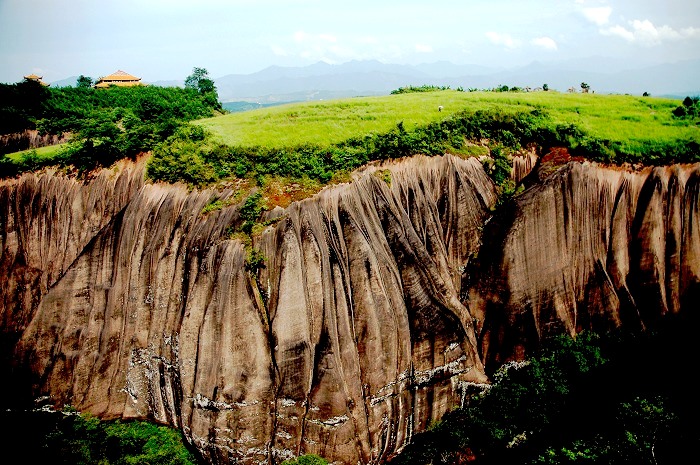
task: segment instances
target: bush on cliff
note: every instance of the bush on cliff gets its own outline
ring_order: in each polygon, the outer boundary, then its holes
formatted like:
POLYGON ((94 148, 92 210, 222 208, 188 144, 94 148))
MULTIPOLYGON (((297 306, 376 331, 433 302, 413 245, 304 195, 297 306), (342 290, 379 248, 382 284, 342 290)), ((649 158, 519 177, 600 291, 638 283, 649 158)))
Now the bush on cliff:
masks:
POLYGON ((328 465, 328 462, 320 456, 313 454, 307 454, 301 456, 294 459, 289 459, 284 461, 281 465, 328 465))

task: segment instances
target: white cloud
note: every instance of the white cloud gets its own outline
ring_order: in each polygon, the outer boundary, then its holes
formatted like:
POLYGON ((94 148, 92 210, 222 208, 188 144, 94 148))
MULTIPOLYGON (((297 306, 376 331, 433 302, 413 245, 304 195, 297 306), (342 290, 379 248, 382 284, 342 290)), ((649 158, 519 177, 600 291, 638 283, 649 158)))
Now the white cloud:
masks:
POLYGON ((502 45, 507 48, 512 49, 516 48, 520 45, 518 40, 514 39, 508 34, 499 33, 491 31, 486 33, 487 38, 493 43, 497 45, 502 45))
POLYGON ((596 7, 584 8, 582 11, 584 16, 590 21, 600 26, 608 23, 612 11, 611 7, 606 6, 604 7, 596 7))
POLYGON ((297 31, 292 36, 294 41, 298 43, 307 42, 321 42, 336 43, 338 39, 334 36, 329 34, 315 34, 317 35, 307 33, 304 31, 297 31))
POLYGON ((323 41, 330 42, 334 43, 337 42, 337 38, 334 36, 327 34, 320 34, 317 38, 323 41))
POLYGON ((296 42, 303 42, 309 39, 310 35, 303 31, 298 31, 293 34, 293 40, 296 42))
POLYGON ((271 45, 271 49, 274 54, 278 56, 287 56, 288 54, 286 50, 280 46, 278 45, 273 45, 275 44, 271 45))
POLYGON ((429 53, 433 52, 433 48, 429 45, 423 44, 416 44, 415 47, 415 51, 421 53, 429 53))
POLYGON ((691 27, 677 30, 665 25, 659 27, 655 26, 650 20, 634 20, 629 22, 629 27, 617 25, 601 30, 602 34, 607 35, 618 36, 631 43, 639 43, 645 45, 657 45, 663 42, 687 39, 696 39, 700 38, 700 29, 691 27))
POLYGON ((545 37, 539 37, 532 40, 531 43, 535 45, 543 48, 549 50, 557 50, 557 44, 552 38, 544 36, 545 37))

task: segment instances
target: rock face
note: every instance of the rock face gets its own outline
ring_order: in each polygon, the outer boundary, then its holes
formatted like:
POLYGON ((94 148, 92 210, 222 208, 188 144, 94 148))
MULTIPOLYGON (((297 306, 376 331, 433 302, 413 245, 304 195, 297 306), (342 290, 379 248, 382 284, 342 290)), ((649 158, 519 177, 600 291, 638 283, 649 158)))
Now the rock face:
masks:
POLYGON ((503 217, 492 222, 486 233, 489 240, 479 253, 485 258, 472 272, 477 283, 470 291, 470 310, 479 322, 480 352, 487 367, 495 367, 507 360, 521 357, 545 338, 562 333, 574 335, 585 329, 601 332, 622 326, 632 330, 655 326, 665 314, 696 313, 700 294, 700 165, 678 165, 630 171, 619 168, 605 168, 589 163, 571 162, 555 170, 551 166, 541 165, 528 181, 532 186, 516 198, 503 217))
POLYGON ((529 187, 495 217, 496 189, 478 161, 450 157, 415 157, 381 166, 366 167, 352 183, 328 188, 312 198, 270 212, 263 232, 254 236, 252 246, 265 257, 264 268, 251 270, 250 250, 230 232, 241 225, 240 205, 233 192, 189 191, 183 186, 145 184, 142 162, 105 170, 83 184, 56 173, 32 174, 0 182, 0 319, 1 364, 6 398, 21 393, 109 418, 142 418, 173 425, 212 463, 275 463, 300 454, 315 453, 339 464, 379 464, 459 402, 472 383, 488 382, 487 374, 505 360, 523 358, 543 339, 556 334, 629 326, 633 328, 652 326, 667 313, 693 312, 700 295, 700 165, 665 167, 632 171, 577 162, 550 166, 527 159, 517 175, 529 187), (203 208, 218 197, 231 206, 204 214, 203 208))
POLYGON ((471 314, 462 301, 462 272, 481 244, 481 229, 496 199, 495 188, 478 161, 447 157, 416 157, 384 167, 368 167, 353 183, 330 188, 281 212, 252 245, 266 256, 265 266, 255 275, 246 270, 247 251, 240 239, 230 239, 230 230, 241 223, 237 204, 204 215, 201 210, 213 199, 231 197, 232 192, 188 192, 184 187, 145 184, 140 164, 104 171, 84 185, 56 174, 28 174, 0 185, 0 236, 2 240, 2 303, 3 371, 9 372, 17 388, 107 418, 147 418, 179 427, 206 458, 215 463, 274 463, 302 453, 316 453, 340 463, 378 463, 459 402, 467 383, 486 382, 471 314))
POLYGON ((0 134, 0 155, 14 152, 22 150, 33 149, 62 143, 68 140, 68 135, 61 135, 41 134, 36 130, 29 129, 19 133, 0 134))

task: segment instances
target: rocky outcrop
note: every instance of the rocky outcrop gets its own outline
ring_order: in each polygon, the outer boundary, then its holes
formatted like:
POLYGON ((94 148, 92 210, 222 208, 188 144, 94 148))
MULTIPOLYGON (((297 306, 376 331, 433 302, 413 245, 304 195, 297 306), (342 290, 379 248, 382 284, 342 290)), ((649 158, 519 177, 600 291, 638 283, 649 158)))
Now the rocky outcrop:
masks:
POLYGON ((28 149, 33 149, 63 143, 68 140, 68 135, 41 134, 36 130, 27 129, 20 133, 0 134, 0 155, 28 149))
POLYGON ((275 212, 274 223, 254 239, 253 246, 265 256, 265 267, 253 275, 245 265, 250 251, 229 233, 241 223, 238 205, 205 214, 201 211, 213 198, 232 198, 233 192, 193 191, 180 186, 144 184, 140 164, 104 172, 85 184, 55 174, 28 174, 0 185, 0 235, 2 239, 2 335, 10 355, 3 366, 18 389, 107 418, 147 418, 179 427, 206 458, 215 463, 273 463, 298 454, 316 453, 341 463, 379 463, 448 410, 459 404, 465 386, 487 380, 478 352, 472 316, 461 298, 463 271, 480 246, 482 227, 496 199, 495 188, 478 161, 449 157, 417 157, 390 165, 367 167, 353 183, 326 189, 316 196, 275 212))
POLYGON ((529 180, 530 188, 516 198, 502 216, 491 223, 485 236, 490 239, 481 251, 482 261, 472 272, 478 282, 471 290, 469 306, 478 321, 481 353, 487 367, 495 368, 505 361, 522 357, 552 335, 565 333, 573 336, 586 329, 601 332, 622 327, 632 330, 654 327, 665 314, 696 313, 700 290, 700 165, 678 165, 635 170, 601 166, 586 162, 569 162, 562 166, 540 165, 529 180))
POLYGON ((241 200, 231 191, 189 191, 184 186, 152 184, 143 181, 143 162, 125 163, 81 183, 58 173, 28 174, 0 183, 0 338, 3 399, 16 399, 15 395, 47 396, 55 406, 69 405, 105 418, 140 418, 173 425, 212 463, 276 463, 299 454, 316 453, 340 464, 380 464, 461 400, 471 385, 487 382, 487 374, 507 360, 522 359, 545 339, 557 334, 625 327, 633 329, 653 326, 666 314, 692 313, 700 295, 699 164, 630 170, 574 161, 562 150, 543 157, 522 159, 515 175, 528 189, 495 211, 496 189, 476 159, 421 156, 362 169, 352 183, 326 188, 316 196, 267 213, 264 230, 253 237, 251 250, 234 232, 241 226, 241 200), (228 207, 206 213, 203 208, 218 198, 228 207), (264 257, 264 268, 253 267, 253 256, 264 257))

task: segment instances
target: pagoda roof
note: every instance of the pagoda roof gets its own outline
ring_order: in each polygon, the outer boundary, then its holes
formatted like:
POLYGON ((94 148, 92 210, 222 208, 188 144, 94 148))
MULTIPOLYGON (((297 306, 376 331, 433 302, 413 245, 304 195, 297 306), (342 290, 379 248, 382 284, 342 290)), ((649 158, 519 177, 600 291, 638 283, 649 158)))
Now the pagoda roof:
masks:
POLYGON ((102 77, 98 80, 103 81, 136 81, 142 79, 133 75, 121 70, 119 70, 109 75, 102 77))
POLYGON ((44 76, 39 76, 35 74, 32 73, 32 74, 24 76, 25 79, 38 82, 42 85, 45 86, 50 86, 42 80, 44 76))

